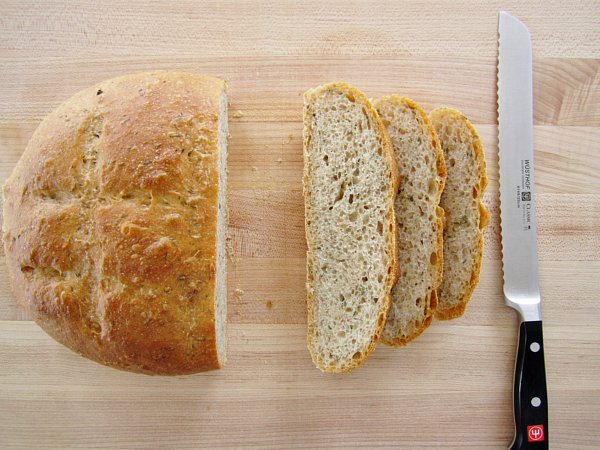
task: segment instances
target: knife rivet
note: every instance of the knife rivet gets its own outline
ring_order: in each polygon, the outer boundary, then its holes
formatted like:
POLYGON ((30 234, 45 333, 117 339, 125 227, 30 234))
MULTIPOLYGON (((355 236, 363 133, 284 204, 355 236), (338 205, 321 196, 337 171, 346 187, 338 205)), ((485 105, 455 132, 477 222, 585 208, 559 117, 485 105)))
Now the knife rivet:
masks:
POLYGON ((531 402, 532 406, 537 407, 539 407, 541 404, 541 399, 537 397, 533 397, 531 400, 531 402))
POLYGON ((539 343, 535 342, 532 342, 530 346, 530 350, 535 353, 536 353, 540 350, 540 346, 539 343))

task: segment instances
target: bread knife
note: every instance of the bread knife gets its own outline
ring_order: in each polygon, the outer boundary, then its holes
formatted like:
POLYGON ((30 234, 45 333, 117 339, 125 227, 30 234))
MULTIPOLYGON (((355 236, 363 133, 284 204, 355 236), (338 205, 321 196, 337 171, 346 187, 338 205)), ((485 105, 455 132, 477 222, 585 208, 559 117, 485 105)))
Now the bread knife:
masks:
POLYGON ((548 407, 541 312, 541 299, 538 278, 534 175, 532 66, 532 50, 530 33, 525 25, 506 12, 499 12, 498 86, 498 115, 500 206, 503 275, 504 279, 503 290, 506 305, 513 308, 518 312, 520 320, 520 330, 515 368, 513 398, 514 408, 515 436, 510 449, 548 449, 548 407))

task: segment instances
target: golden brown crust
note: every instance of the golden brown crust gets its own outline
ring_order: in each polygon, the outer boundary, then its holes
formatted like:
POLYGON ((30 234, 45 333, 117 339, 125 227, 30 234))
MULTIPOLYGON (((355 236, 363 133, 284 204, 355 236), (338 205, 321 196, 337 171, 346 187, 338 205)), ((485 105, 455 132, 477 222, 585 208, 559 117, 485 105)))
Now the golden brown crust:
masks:
POLYGON ((479 220, 479 228, 480 232, 476 244, 475 242, 476 254, 475 261, 471 273, 470 281, 458 303, 450 308, 444 309, 438 306, 435 317, 440 320, 448 320, 457 318, 463 315, 475 289, 479 281, 481 265, 483 256, 483 244, 484 246, 483 231, 489 222, 489 213, 482 201, 484 192, 488 184, 485 156, 480 138, 475 128, 469 120, 461 113, 457 110, 452 108, 443 107, 435 110, 430 113, 430 118, 434 115, 448 115, 464 123, 472 136, 473 149, 477 168, 479 189, 477 191, 478 210, 480 215, 479 220))
POLYGON ((308 248, 307 255, 307 307, 308 319, 307 342, 314 364, 323 372, 348 372, 364 362, 374 349, 383 330, 387 313, 391 300, 391 290, 399 276, 399 270, 397 256, 397 240, 396 223, 394 212, 394 201, 399 185, 399 173, 392 147, 383 124, 377 112, 363 93, 351 85, 341 82, 336 82, 318 87, 305 92, 304 129, 303 143, 304 153, 303 189, 305 203, 305 225, 308 248), (388 192, 386 220, 392 229, 388 236, 388 254, 391 255, 390 262, 390 273, 387 277, 385 287, 384 300, 381 305, 377 328, 366 351, 361 353, 361 357, 353 360, 341 370, 331 368, 321 362, 317 356, 312 343, 312 334, 314 292, 312 284, 312 254, 310 250, 313 246, 313 241, 308 224, 312 213, 311 206, 311 194, 308 188, 309 169, 308 164, 312 147, 311 143, 312 133, 312 99, 319 94, 329 90, 333 90, 353 95, 356 101, 363 105, 372 118, 378 134, 381 138, 390 174, 391 188, 388 192))
MULTIPOLYGON (((425 313, 421 326, 415 328, 414 332, 409 336, 399 336, 395 338, 382 338, 382 342, 388 346, 397 347, 404 346, 422 334, 422 333, 431 323, 437 307, 437 289, 441 283, 442 279, 443 263, 443 219, 444 213, 443 209, 437 206, 436 210, 437 214, 437 274, 432 289, 431 293, 425 292, 423 298, 426 298, 425 313)), ((437 134, 426 112, 419 104, 408 98, 397 95, 390 95, 376 100, 375 105, 376 109, 378 103, 383 102, 399 105, 403 105, 411 109, 417 113, 422 123, 431 135, 436 159, 437 174, 440 181, 438 185, 438 195, 436 201, 436 205, 439 205, 441 197, 444 187, 447 173, 444 157, 437 134)))
POLYGON ((4 188, 3 238, 13 293, 20 303, 29 309, 38 324, 52 337, 82 355, 106 365, 134 372, 165 375, 186 374, 220 367, 216 349, 214 306, 218 177, 217 158, 219 100, 225 87, 222 79, 187 73, 156 72, 129 75, 105 81, 78 93, 51 113, 39 126, 4 188))

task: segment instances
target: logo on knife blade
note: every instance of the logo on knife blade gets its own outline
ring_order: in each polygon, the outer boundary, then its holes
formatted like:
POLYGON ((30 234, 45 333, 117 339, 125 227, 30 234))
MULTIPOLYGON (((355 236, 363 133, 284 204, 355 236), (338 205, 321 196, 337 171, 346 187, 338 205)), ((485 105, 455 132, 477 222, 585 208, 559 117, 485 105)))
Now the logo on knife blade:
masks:
POLYGON ((523 165, 523 185, 525 189, 531 190, 531 173, 530 160, 524 160, 523 165))
POLYGON ((517 186, 517 208, 521 209, 522 211, 523 231, 531 231, 532 211, 533 206, 532 199, 532 171, 531 162, 528 158, 521 160, 521 184, 517 186))

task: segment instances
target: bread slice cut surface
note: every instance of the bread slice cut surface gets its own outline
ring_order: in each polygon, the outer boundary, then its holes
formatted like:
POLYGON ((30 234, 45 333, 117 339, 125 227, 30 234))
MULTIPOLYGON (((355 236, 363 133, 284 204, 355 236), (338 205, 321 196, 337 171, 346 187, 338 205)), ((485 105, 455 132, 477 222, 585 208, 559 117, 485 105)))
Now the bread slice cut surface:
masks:
POLYGON ((444 276, 438 291, 438 307, 436 313, 438 319, 453 319, 463 314, 478 282, 483 252, 483 233, 488 222, 489 214, 482 201, 484 191, 487 185, 486 166, 482 145, 476 130, 466 117, 456 110, 449 108, 440 108, 430 112, 430 118, 439 138, 444 153, 447 170, 447 180, 440 204, 445 213, 444 236, 444 276))
POLYGON ((329 372, 341 372, 350 370, 365 360, 374 347, 382 330, 389 305, 389 294, 396 277, 396 253, 393 201, 397 189, 398 175, 391 148, 381 121, 366 97, 358 90, 344 83, 334 83, 305 92, 304 127, 304 190, 306 211, 308 316, 308 346, 314 362, 319 369, 329 372))
POLYGON ((401 276, 392 291, 391 303, 382 337, 384 343, 395 346, 404 345, 420 335, 430 324, 437 304, 437 291, 442 275, 442 255, 443 211, 438 206, 443 188, 446 174, 443 155, 435 132, 425 111, 412 100, 396 95, 380 98, 374 104, 388 133, 398 164, 401 182, 395 202, 395 211, 398 233, 398 258, 401 276))

